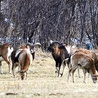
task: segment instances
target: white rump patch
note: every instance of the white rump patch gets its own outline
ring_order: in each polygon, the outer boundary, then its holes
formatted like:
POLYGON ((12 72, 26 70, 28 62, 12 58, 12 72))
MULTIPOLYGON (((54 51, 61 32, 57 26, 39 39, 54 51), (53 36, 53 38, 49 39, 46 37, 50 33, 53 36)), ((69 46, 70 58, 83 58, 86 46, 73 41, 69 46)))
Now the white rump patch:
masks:
POLYGON ((11 54, 13 50, 13 48, 8 47, 8 52, 7 56, 9 57, 11 54))
POLYGON ((18 49, 15 56, 16 58, 18 55, 23 49, 18 49))
POLYGON ((30 49, 25 49, 25 50, 30 56, 30 66, 32 63, 32 55, 30 49))

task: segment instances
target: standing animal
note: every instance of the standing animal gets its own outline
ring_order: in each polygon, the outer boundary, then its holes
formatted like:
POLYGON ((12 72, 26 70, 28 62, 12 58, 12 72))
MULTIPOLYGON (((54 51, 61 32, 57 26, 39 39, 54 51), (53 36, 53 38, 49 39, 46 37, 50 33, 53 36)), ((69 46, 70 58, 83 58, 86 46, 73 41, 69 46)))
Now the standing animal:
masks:
POLYGON ((67 82, 69 79, 70 73, 72 73, 72 79, 74 83, 74 74, 75 70, 79 67, 83 69, 84 75, 84 84, 86 79, 86 74, 87 72, 91 74, 92 79, 95 84, 97 80, 96 70, 94 62, 95 61, 84 53, 82 52, 77 52, 71 56, 70 60, 71 68, 70 66, 67 82))
MULTIPOLYGON (((11 73, 10 66, 11 66, 10 57, 12 50, 13 52, 13 47, 10 45, 12 44, 6 43, 2 45, 0 45, 0 68, 2 65, 2 61, 4 61, 8 64, 9 68, 9 73, 11 73)), ((1 71, 1 67, 0 69, 0 73, 4 73, 1 71)))
POLYGON ((97 55, 93 52, 89 50, 85 49, 81 49, 83 48, 79 49, 75 52, 81 52, 85 54, 94 60, 94 64, 97 71, 98 73, 98 59, 97 55))
MULTIPOLYGON (((71 55, 77 52, 82 52, 86 54, 87 56, 91 57, 94 61, 95 66, 97 71, 98 71, 98 58, 95 53, 89 50, 83 48, 79 48, 75 45, 72 46, 68 45, 67 44, 66 48, 71 51, 69 52, 71 55)), ((78 67, 78 75, 80 79, 80 74, 79 69, 78 67)))
POLYGON ((62 76, 64 71, 65 65, 66 62, 68 65, 68 61, 67 63, 65 59, 69 58, 69 56, 68 52, 65 47, 65 46, 60 43, 55 41, 56 42, 52 42, 48 48, 49 51, 52 52, 52 55, 55 61, 56 72, 58 73, 58 77, 61 75, 62 76), (63 72, 61 73, 60 74, 60 69, 63 62, 63 72))
POLYGON ((22 81, 23 80, 26 72, 26 78, 27 76, 27 71, 32 62, 32 54, 31 54, 29 46, 28 47, 24 48, 26 47, 22 48, 18 49, 19 50, 14 50, 11 55, 12 65, 12 71, 14 78, 15 76, 15 71, 14 71, 17 66, 20 66, 20 72, 19 70, 21 77, 22 81))
MULTIPOLYGON (((65 46, 67 50, 70 55, 70 56, 76 52, 79 48, 78 45, 73 44, 75 45, 66 44, 65 46)), ((78 75, 80 79, 80 74, 79 69, 78 67, 78 75)), ((69 66, 70 68, 70 63, 69 66)), ((70 60, 70 59, 69 58, 69 60, 70 60)))

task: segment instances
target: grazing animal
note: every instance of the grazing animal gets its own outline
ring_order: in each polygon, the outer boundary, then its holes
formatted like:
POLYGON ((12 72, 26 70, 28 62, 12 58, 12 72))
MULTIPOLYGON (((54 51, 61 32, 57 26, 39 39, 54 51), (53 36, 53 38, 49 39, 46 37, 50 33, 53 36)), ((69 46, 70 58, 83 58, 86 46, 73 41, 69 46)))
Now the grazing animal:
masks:
MULTIPOLYGON (((58 78, 61 74, 62 77, 64 70, 65 66, 64 66, 66 62, 65 58, 66 59, 70 57, 69 56, 68 52, 65 47, 65 46, 61 44, 58 42, 52 42, 48 48, 49 51, 52 52, 52 55, 54 59, 56 64, 55 63, 56 69, 57 74, 58 72, 58 78), (60 75, 60 71, 61 65, 63 62, 63 71, 60 75)), ((67 61, 67 63, 68 63, 68 62, 67 61)))
MULTIPOLYGON (((71 55, 77 52, 82 52, 94 60, 94 62, 97 72, 98 70, 98 58, 95 53, 89 50, 83 48, 79 48, 74 45, 75 46, 73 46, 69 48, 71 52, 70 53, 71 55)), ((80 79, 80 74, 79 69, 78 67, 78 75, 80 79)), ((69 45, 65 47, 71 46, 69 45)))
POLYGON ((97 55, 93 52, 89 50, 85 49, 79 49, 75 52, 82 52, 94 60, 95 67, 98 73, 98 59, 97 55))
MULTIPOLYGON (((6 43, 2 45, 0 45, 0 67, 2 66, 2 61, 6 61, 7 65, 8 63, 9 69, 9 73, 11 73, 10 66, 11 65, 10 58, 11 53, 13 50, 13 46, 12 48, 11 44, 6 43)), ((1 70, 1 68, 0 68, 0 72, 3 73, 1 70)))
MULTIPOLYGON (((79 48, 78 46, 74 44, 75 45, 71 45, 67 44, 65 46, 67 50, 70 55, 70 56, 76 52, 79 48)), ((78 67, 78 75, 80 79, 80 74, 79 69, 78 67)), ((69 67, 70 69, 70 65, 69 63, 69 67)), ((70 60, 70 59, 69 58, 69 60, 70 60)))
POLYGON ((74 74, 75 70, 79 67, 83 69, 84 75, 84 84, 86 79, 86 74, 87 72, 91 74, 92 79, 95 84, 97 80, 96 69, 94 64, 94 60, 82 52, 77 52, 71 56, 70 60, 71 68, 70 66, 67 82, 69 79, 70 73, 72 73, 72 79, 74 83, 74 74))
POLYGON ((12 65, 12 71, 14 78, 15 76, 15 71, 14 71, 17 66, 20 66, 20 72, 19 70, 21 77, 22 81, 23 80, 26 72, 26 78, 27 76, 27 71, 32 62, 32 55, 30 51, 30 48, 29 47, 25 48, 26 47, 22 48, 22 46, 20 49, 16 50, 13 51, 11 55, 12 65))

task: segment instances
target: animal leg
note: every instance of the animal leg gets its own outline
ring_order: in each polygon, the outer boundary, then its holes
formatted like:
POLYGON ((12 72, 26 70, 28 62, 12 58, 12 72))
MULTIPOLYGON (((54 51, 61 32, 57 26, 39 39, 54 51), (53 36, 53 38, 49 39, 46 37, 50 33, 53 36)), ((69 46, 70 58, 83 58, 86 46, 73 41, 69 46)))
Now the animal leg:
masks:
POLYGON ((11 73, 11 71, 10 64, 8 64, 9 70, 10 75, 11 73))
POLYGON ((12 66, 12 73, 15 78, 15 67, 12 66))
POLYGON ((76 69, 75 69, 73 70, 72 71, 72 80, 74 84, 74 73, 76 69))
POLYGON ((60 66, 58 69, 58 78, 60 74, 60 66))
POLYGON ((16 69, 15 64, 16 63, 12 64, 12 73, 15 79, 15 67, 16 69))
POLYGON ((76 66, 72 68, 72 80, 74 84, 74 74, 75 70, 79 67, 77 66, 76 66))
POLYGON ((57 66, 56 69, 55 73, 58 73, 59 70, 57 66))
POLYGON ((10 62, 8 61, 10 61, 8 57, 3 56, 3 58, 6 62, 8 65, 9 69, 9 73, 11 73, 10 64, 10 62))
POLYGON ((58 72, 58 76, 59 78, 61 74, 60 71, 61 67, 61 63, 59 63, 58 72))
POLYGON ((69 81, 69 77, 71 73, 72 69, 73 68, 70 68, 68 73, 67 82, 69 81))
POLYGON ((3 71, 2 66, 2 62, 0 60, 0 72, 2 75, 3 71))
POLYGON ((66 64, 67 63, 63 63, 63 71, 62 69, 61 78, 63 75, 64 71, 66 64))
POLYGON ((56 66, 56 70, 55 73, 58 73, 59 69, 58 68, 58 63, 56 61, 56 65, 54 66, 56 66))
POLYGON ((27 78, 28 73, 26 71, 26 80, 27 78))
POLYGON ((84 75, 84 81, 82 82, 86 83, 86 70, 84 69, 83 71, 84 75))
POLYGON ((78 67, 78 75, 80 79, 81 77, 80 76, 80 72, 78 67))

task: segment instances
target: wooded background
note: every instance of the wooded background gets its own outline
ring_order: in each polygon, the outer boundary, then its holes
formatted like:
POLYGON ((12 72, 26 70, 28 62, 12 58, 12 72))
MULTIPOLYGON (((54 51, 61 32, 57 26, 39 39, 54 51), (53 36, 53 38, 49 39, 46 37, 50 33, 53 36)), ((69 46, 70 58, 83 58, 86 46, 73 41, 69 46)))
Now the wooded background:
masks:
POLYGON ((91 42, 95 48, 98 44, 98 1, 96 0, 0 0, 0 8, 1 6, 0 13, 0 37, 3 42, 8 41, 9 41, 15 45, 18 44, 25 42, 35 43, 36 42, 40 42, 45 49, 46 49, 48 45, 50 40, 57 41, 59 41, 63 43, 86 45, 87 43, 91 42))

